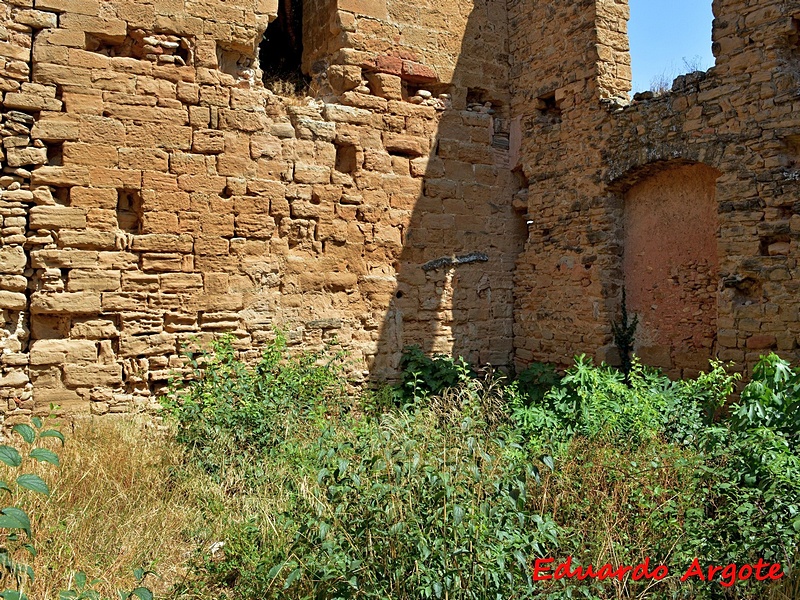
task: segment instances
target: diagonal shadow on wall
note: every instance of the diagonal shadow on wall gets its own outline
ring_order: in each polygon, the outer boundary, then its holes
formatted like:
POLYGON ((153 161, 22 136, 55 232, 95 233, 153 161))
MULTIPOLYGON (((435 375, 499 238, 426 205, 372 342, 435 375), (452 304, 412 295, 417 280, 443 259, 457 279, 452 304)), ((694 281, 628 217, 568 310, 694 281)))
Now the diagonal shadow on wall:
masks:
MULTIPOLYGON (((421 178, 421 193, 408 202, 401 247, 394 260, 397 283, 381 323, 376 356, 370 367, 370 379, 376 383, 396 378, 403 348, 415 344, 429 354, 439 353, 465 357, 471 364, 510 366, 513 358, 514 298, 513 280, 515 264, 527 236, 524 211, 516 212, 513 205, 526 206, 522 201, 523 177, 513 170, 510 145, 509 69, 506 3, 491 0, 474 0, 465 24, 461 47, 450 84, 433 92, 447 91, 450 95, 447 107, 441 110, 437 130, 433 133, 430 155, 410 160, 411 175, 421 178)), ((392 199, 392 207, 403 206, 392 199)))

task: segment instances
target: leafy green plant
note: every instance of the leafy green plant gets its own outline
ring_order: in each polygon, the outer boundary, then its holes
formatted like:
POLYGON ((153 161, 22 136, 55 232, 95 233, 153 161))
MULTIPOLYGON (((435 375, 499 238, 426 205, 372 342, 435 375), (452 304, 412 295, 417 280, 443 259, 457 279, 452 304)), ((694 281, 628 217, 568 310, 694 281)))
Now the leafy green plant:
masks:
POLYGON ((344 440, 337 436, 319 439, 315 492, 299 497, 299 504, 283 516, 297 528, 292 545, 280 552, 264 579, 272 585, 257 592, 275 597, 344 598, 529 598, 533 592, 529 566, 531 558, 557 546, 557 529, 551 519, 530 511, 527 494, 535 479, 525 464, 507 460, 502 439, 487 438, 485 425, 466 414, 456 430, 437 431, 435 415, 423 412, 409 415, 384 415, 367 436, 344 440))
MULTIPOLYGON (((251 394, 259 372, 236 361, 234 353, 202 357, 189 398, 200 405, 180 417, 186 422, 178 429, 192 461, 221 460, 263 473, 260 479, 212 510, 228 520, 223 550, 198 556, 186 598, 235 597, 326 599, 353 598, 615 598, 719 600, 761 598, 778 589, 759 582, 742 583, 730 591, 713 582, 678 582, 679 575, 696 556, 705 564, 753 563, 760 558, 779 562, 793 574, 800 544, 800 466, 796 440, 797 374, 778 357, 765 357, 736 405, 726 409, 738 378, 717 361, 695 379, 674 382, 632 358, 627 383, 621 371, 579 357, 562 377, 550 367, 537 365, 512 381, 502 377, 479 378, 463 361, 442 357, 426 358, 418 349, 407 354, 403 407, 392 406, 388 395, 365 400, 377 409, 338 410, 342 398, 326 386, 318 399, 303 397, 301 388, 279 384, 278 401, 251 394), (537 556, 574 556, 574 564, 636 564, 648 556, 679 574, 654 587, 650 583, 566 580, 536 586, 529 578, 530 565, 537 556), (212 443, 212 435, 241 441, 227 446, 225 455, 212 443), (256 424, 266 436, 252 438, 256 424), (194 431, 209 437, 201 445, 194 431)), ((298 371, 293 360, 280 353, 269 381, 296 380, 298 371)), ((325 366, 329 358, 319 354, 312 365, 325 366)))
POLYGON ((240 483, 251 486, 265 477, 264 464, 258 459, 275 451, 285 456, 286 446, 293 434, 292 424, 306 418, 324 423, 325 414, 335 399, 344 398, 341 370, 342 355, 324 352, 307 352, 291 355, 288 351, 285 337, 278 332, 274 341, 265 346, 260 360, 253 368, 239 360, 230 335, 215 342, 209 350, 187 357, 193 372, 193 379, 182 384, 175 381, 161 403, 177 425, 177 439, 189 449, 191 460, 219 479, 236 471, 240 483))
MULTIPOLYGON (((8 506, 0 510, 0 528, 6 531, 5 544, 0 550, 0 565, 13 582, 15 589, 5 589, 0 595, 5 600, 23 600, 27 598, 24 591, 26 579, 34 580, 34 570, 19 557, 26 555, 35 558, 36 550, 32 543, 32 529, 29 515, 22 509, 16 506, 8 506)), ((33 417, 30 424, 17 424, 12 427, 12 431, 21 437, 25 445, 26 458, 17 448, 6 444, 0 445, 0 462, 17 471, 26 461, 34 461, 59 466, 58 456, 52 451, 39 445, 42 439, 55 438, 64 443, 64 436, 57 429, 44 429, 43 421, 38 417, 33 417)), ((15 499, 23 489, 47 496, 51 493, 44 479, 33 473, 22 473, 16 477, 13 483, 16 489, 12 488, 6 481, 0 481, 0 489, 15 499)))
POLYGON ((462 356, 457 359, 441 354, 437 354, 432 357, 427 356, 419 346, 410 346, 404 349, 401 364, 402 375, 401 394, 407 402, 413 404, 417 402, 439 394, 445 390, 464 383, 475 376, 474 372, 462 356))
POLYGON ((626 384, 629 383, 630 372, 632 367, 631 356, 633 349, 636 329, 638 325, 638 315, 634 315, 632 320, 629 319, 627 304, 626 290, 623 286, 622 292, 621 313, 621 320, 618 322, 612 322, 612 329, 615 343, 618 349, 620 355, 623 378, 626 384))
POLYGON ((704 468, 693 474, 705 496, 705 508, 686 524, 688 529, 698 541, 696 546, 707 555, 726 561, 735 559, 742 562, 759 556, 787 565, 793 562, 800 546, 800 461, 798 408, 800 404, 800 381, 797 374, 787 362, 772 354, 761 359, 755 368, 752 379, 742 392, 740 401, 732 406, 730 418, 720 423, 709 425, 697 435, 697 446, 704 460, 704 468))

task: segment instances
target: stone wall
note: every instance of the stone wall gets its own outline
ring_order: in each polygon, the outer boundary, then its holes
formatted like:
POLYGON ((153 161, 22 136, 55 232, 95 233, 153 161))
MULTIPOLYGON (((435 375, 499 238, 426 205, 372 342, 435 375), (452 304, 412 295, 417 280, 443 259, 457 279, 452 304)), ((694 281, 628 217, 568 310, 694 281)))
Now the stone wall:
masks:
MULTIPOLYGON (((662 95, 642 94, 631 103, 625 29, 626 1, 570 2, 569 7, 519 8, 514 33, 519 53, 538 39, 526 23, 543 21, 542 10, 570 30, 575 52, 562 47, 547 55, 557 67, 537 86, 537 71, 518 70, 513 85, 526 92, 516 95, 527 140, 520 163, 529 179, 530 235, 517 270, 516 344, 518 361, 543 360, 567 363, 575 352, 586 352, 601 360, 617 361, 610 324, 619 317, 625 284, 625 202, 654 203, 659 198, 657 183, 683 165, 700 165, 716 170, 714 251, 697 253, 698 269, 682 268, 677 278, 690 282, 716 263, 720 274, 702 283, 715 289, 712 298, 695 296, 686 309, 716 313, 716 327, 708 319, 687 353, 675 341, 651 346, 641 337, 639 347, 650 363, 665 367, 669 373, 689 375, 704 367, 709 354, 748 368, 760 354, 773 350, 796 361, 800 329, 797 261, 800 203, 796 142, 800 127, 800 69, 798 41, 800 2, 715 0, 713 36, 716 66, 705 73, 691 73, 676 79, 671 92, 662 95)), ((671 229, 674 252, 693 252, 691 230, 671 229)), ((648 256, 656 269, 669 263, 669 257, 648 256)), ((635 306, 645 322, 652 306, 635 306)), ((687 207, 682 216, 689 217, 694 209, 687 207)), ((692 193, 702 195, 701 184, 692 193)))
POLYGON ((436 21, 399 3, 377 4, 341 0, 337 6, 306 1, 304 37, 314 59, 307 67, 316 97, 280 97, 263 88, 257 61, 258 41, 279 7, 266 1, 206 2, 188 0, 120 1, 14 0, 2 6, 6 37, 2 119, 4 142, 0 300, 3 311, 2 393, 12 420, 55 402, 67 409, 106 413, 151 406, 171 372, 182 367, 182 349, 202 346, 221 333, 233 333, 245 355, 255 355, 280 326, 295 346, 316 347, 335 338, 348 349, 352 381, 395 374, 402 344, 429 345, 432 328, 440 332, 442 350, 456 338, 475 360, 511 363, 512 271, 523 238, 511 203, 520 186, 508 167, 508 102, 504 13, 496 1, 455 3, 436 21), (426 264, 470 252, 478 257, 455 266, 426 264), (466 30, 484 32, 465 47, 472 55, 462 63, 460 44, 466 30), (482 89, 467 94, 462 85, 480 80, 482 89), (452 295, 468 299, 453 316, 452 295), (429 60, 440 43, 448 47, 429 60), (458 333, 442 333, 467 323, 458 333))
POLYGON ((295 347, 317 347, 334 339, 348 350, 353 382, 395 377, 403 347, 410 344, 503 367, 542 359, 566 365, 579 352, 616 362, 611 323, 619 318, 623 287, 636 285, 637 255, 654 274, 639 281, 652 297, 666 272, 681 292, 666 299, 672 316, 652 319, 650 297, 631 292, 631 306, 644 322, 637 348, 645 359, 676 375, 694 373, 710 355, 748 365, 771 348, 796 359, 800 328, 797 257, 800 155, 800 2, 716 0, 713 70, 679 77, 670 93, 631 100, 626 0, 404 2, 393 0, 8 0, 0 5, 0 134, 2 138, 0 281, 0 396, 12 421, 55 402, 68 409, 106 413, 151 406, 169 375, 182 367, 182 352, 231 332, 245 356, 253 357, 280 326, 295 347), (303 12, 301 68, 312 84, 306 95, 279 95, 263 86, 258 43, 289 3, 303 12), (702 172, 702 187, 688 176, 670 210, 686 218, 679 198, 705 198, 707 209, 691 220, 700 228, 689 236, 672 217, 661 239, 671 254, 637 241, 672 174, 702 172))

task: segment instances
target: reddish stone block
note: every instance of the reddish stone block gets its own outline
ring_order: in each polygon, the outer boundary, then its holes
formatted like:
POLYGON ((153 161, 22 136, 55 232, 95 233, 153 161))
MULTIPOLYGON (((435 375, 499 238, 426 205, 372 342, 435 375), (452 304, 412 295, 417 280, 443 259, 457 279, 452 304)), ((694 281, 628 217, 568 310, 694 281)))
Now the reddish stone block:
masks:
POLYGON ((420 83, 426 83, 437 82, 439 78, 434 69, 420 63, 408 60, 404 60, 402 63, 402 68, 401 75, 405 80, 420 83))

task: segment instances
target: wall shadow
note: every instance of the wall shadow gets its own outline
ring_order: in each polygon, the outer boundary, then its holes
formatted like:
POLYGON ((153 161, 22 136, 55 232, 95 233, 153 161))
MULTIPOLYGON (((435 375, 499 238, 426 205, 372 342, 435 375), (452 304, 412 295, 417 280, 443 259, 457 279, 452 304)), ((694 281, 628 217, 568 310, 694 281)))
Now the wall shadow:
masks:
MULTIPOLYGON (((415 201, 402 238, 402 248, 394 263, 397 283, 380 328, 377 353, 370 365, 370 380, 378 383, 397 379, 403 348, 415 344, 428 353, 465 357, 472 364, 511 367, 514 350, 514 269, 527 236, 524 209, 516 213, 514 198, 525 186, 522 176, 511 169, 509 143, 510 118, 507 46, 508 34, 498 28, 507 27, 505 3, 488 0, 474 0, 449 90, 452 106, 443 110, 422 177, 422 192, 415 201)), ((412 161, 412 171, 425 161, 412 161)))

